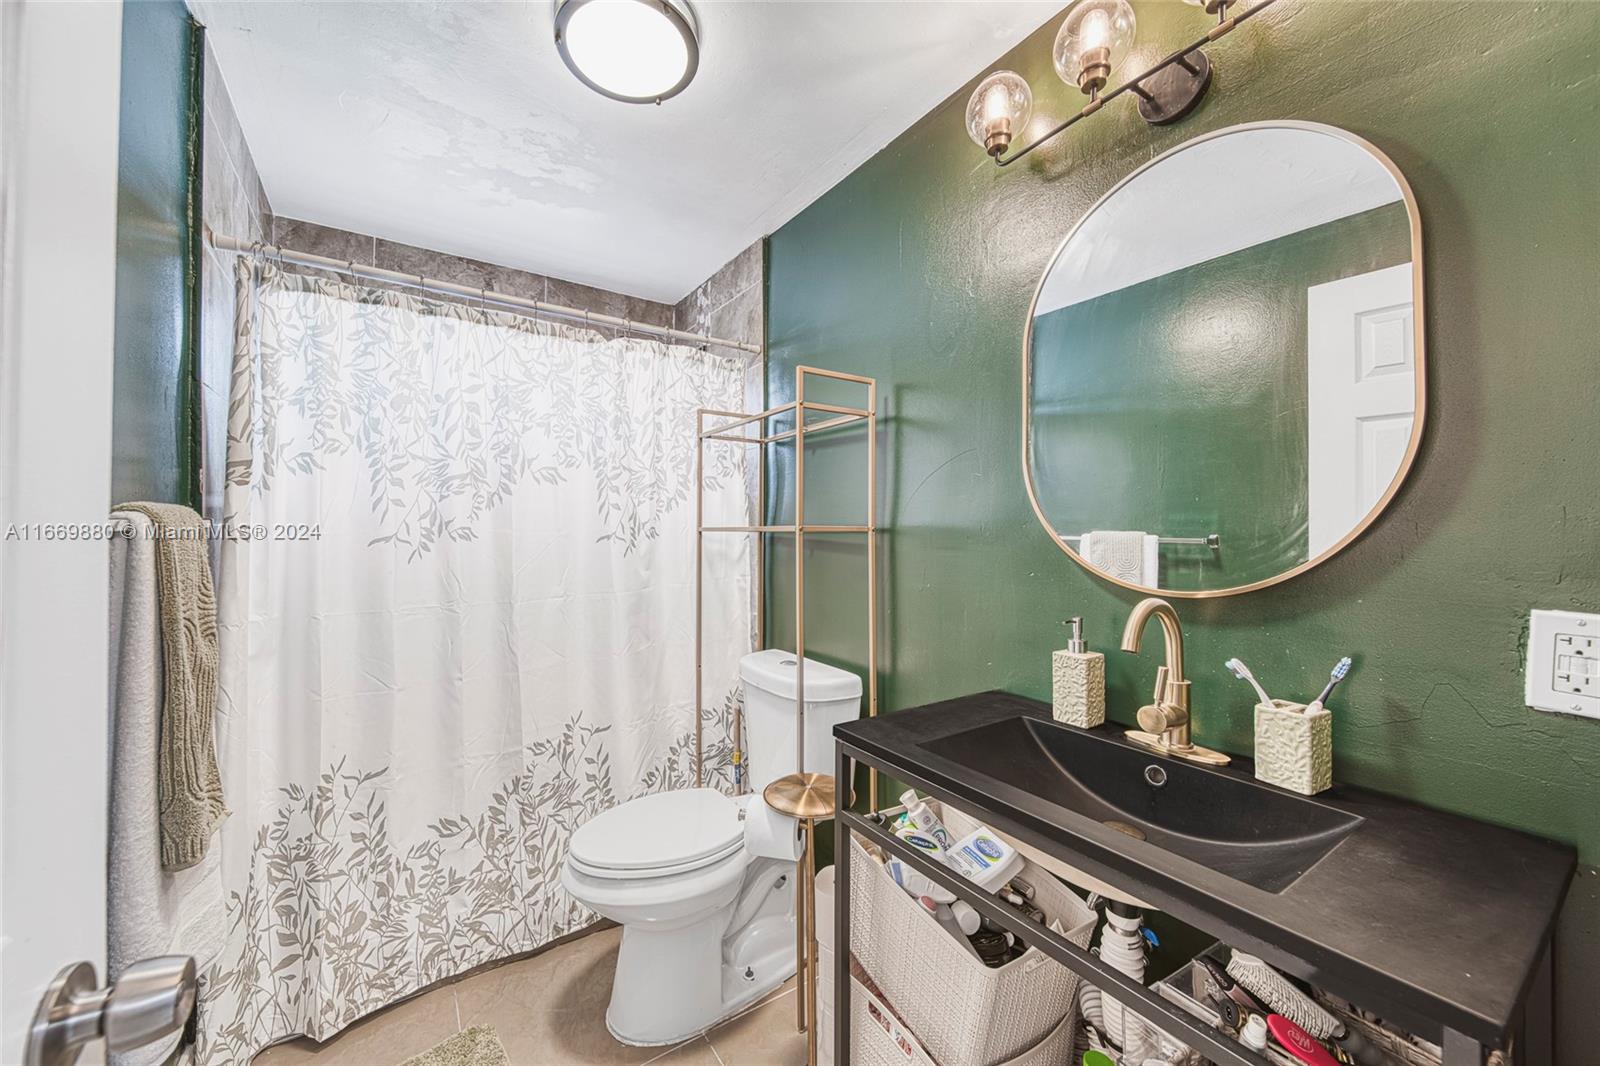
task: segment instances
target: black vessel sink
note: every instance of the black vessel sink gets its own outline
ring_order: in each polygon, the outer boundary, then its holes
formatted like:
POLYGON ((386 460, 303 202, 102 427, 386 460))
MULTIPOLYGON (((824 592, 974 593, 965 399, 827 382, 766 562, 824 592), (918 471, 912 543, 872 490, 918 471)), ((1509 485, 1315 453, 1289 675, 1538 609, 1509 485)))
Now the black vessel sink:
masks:
POLYGON ((1163 757, 1034 717, 1017 716, 923 743, 926 749, 970 771, 986 776, 1262 890, 1278 893, 1294 882, 1363 821, 1357 816, 1259 783, 1172 758, 1163 757))

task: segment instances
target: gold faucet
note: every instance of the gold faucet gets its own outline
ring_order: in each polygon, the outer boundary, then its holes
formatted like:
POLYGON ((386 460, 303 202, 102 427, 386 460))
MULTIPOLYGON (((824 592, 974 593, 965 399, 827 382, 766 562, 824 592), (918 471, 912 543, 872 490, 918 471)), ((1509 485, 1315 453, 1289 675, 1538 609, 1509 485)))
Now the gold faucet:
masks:
POLYGON ((1157 671, 1152 704, 1141 707, 1136 714, 1140 730, 1127 730, 1126 735, 1131 742, 1167 755, 1213 765, 1226 765, 1230 760, 1229 755, 1192 744, 1191 736, 1190 685, 1184 674, 1182 632, 1176 612, 1170 602, 1151 596, 1136 604, 1126 624, 1121 643, 1122 651, 1135 653, 1139 651, 1144 631, 1152 617, 1160 621, 1165 642, 1166 661, 1157 671))

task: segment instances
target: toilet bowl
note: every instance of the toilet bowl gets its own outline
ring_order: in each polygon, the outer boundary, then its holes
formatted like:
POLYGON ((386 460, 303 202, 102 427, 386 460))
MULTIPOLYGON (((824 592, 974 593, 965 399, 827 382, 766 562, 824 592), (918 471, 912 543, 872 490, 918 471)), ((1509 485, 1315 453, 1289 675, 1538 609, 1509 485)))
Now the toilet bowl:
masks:
MULTIPOLYGON (((561 876, 566 892, 595 912, 622 925, 623 933, 606 1021, 611 1034, 622 1043, 653 1046, 678 1042, 694 1035, 775 988, 795 972, 795 863, 801 852, 798 823, 765 807, 760 793, 766 784, 795 770, 794 656, 776 650, 754 653, 741 660, 752 794, 734 798, 707 787, 644 795, 594 817, 575 832, 561 876)), ((806 770, 832 765, 832 725, 859 715, 861 684, 856 676, 807 659, 805 669, 807 704, 806 770)))

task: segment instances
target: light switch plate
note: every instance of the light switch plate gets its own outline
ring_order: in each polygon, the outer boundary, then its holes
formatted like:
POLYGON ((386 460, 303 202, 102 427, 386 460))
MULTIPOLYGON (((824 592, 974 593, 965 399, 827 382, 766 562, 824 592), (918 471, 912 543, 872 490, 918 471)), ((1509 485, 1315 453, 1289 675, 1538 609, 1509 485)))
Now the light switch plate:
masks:
POLYGON ((1600 615, 1565 611, 1531 611, 1525 680, 1525 697, 1527 705, 1543 711, 1600 718, 1600 615))

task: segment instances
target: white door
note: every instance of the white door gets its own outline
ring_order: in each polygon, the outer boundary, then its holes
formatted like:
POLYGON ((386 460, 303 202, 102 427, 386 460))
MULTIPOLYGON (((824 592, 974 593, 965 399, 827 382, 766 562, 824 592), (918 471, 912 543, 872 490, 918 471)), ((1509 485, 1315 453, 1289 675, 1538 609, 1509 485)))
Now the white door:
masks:
POLYGON ((108 546, 82 533, 105 523, 109 507, 121 28, 120 3, 64 4, 30 0, 0 7, 0 157, 3 167, 0 273, 0 1063, 21 1063, 25 1032, 46 985, 62 967, 86 959, 104 976, 106 912, 108 546))
POLYGON ((1308 485, 1309 557, 1315 557, 1347 535, 1370 511, 1395 478, 1409 444, 1415 415, 1415 367, 1412 263, 1399 265, 1308 288, 1308 485))

